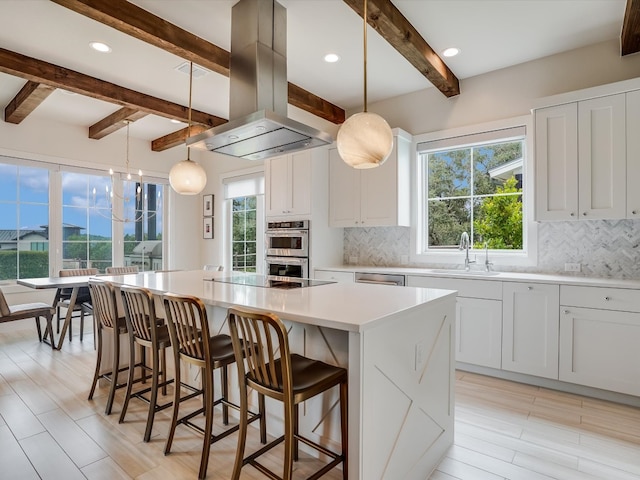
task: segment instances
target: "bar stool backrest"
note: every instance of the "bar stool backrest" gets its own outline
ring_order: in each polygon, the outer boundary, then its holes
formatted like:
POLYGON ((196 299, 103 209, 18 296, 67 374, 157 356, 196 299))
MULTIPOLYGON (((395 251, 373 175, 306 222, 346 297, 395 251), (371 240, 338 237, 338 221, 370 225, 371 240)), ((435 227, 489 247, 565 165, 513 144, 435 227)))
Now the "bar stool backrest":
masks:
POLYGON ((59 271, 59 276, 62 277, 83 276, 87 276, 94 275, 98 274, 98 268, 86 268, 84 269, 64 269, 59 271))
POLYGON ((114 266, 106 267, 105 272, 110 275, 119 275, 133 273, 139 273, 139 267, 135 265, 132 266, 114 266))
POLYGON ((89 279, 89 290, 91 295, 94 315, 102 325, 108 328, 115 328, 118 316, 116 297, 116 293, 115 289, 111 283, 97 279, 89 279))
POLYGON ((152 294, 147 288, 128 286, 121 286, 120 288, 127 326, 135 337, 151 342, 155 340, 155 336, 157 324, 154 299, 152 294))
POLYGON ((207 313, 204 303, 196 297, 168 293, 162 296, 172 344, 179 352, 181 356, 186 357, 191 361, 201 362, 208 365, 211 355, 209 341, 209 330, 207 313))
POLYGON ((249 312, 245 310, 240 311, 230 307, 228 321, 236 359, 245 357, 246 362, 237 361, 241 379, 246 375, 247 380, 272 390, 281 392, 287 397, 292 396, 292 378, 290 354, 287 331, 283 323, 276 315, 269 313, 249 312))

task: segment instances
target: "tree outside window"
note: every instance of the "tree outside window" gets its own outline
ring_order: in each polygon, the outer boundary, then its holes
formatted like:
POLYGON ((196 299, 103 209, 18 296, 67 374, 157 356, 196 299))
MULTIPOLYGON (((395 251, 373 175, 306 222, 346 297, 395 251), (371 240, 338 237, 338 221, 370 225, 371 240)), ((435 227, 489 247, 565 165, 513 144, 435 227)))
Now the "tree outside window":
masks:
POLYGON ((523 247, 523 147, 524 139, 520 139, 427 152, 422 155, 424 172, 426 197, 427 228, 424 233, 427 250, 441 250, 457 248, 462 232, 468 232, 474 248, 482 248, 486 243, 489 248, 498 250, 521 251, 523 247))
POLYGON ((256 272, 257 268, 257 196, 245 196, 232 198, 232 263, 234 271, 256 272))

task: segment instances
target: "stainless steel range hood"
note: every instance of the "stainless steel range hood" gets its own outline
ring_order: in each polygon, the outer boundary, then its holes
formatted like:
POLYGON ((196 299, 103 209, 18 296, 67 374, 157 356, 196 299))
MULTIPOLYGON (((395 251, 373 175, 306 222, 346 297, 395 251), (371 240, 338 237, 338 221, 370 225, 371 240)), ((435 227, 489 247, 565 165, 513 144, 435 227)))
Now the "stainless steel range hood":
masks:
POLYGON ((286 9, 274 0, 241 0, 232 7, 231 51, 230 60, 230 95, 229 122, 204 132, 187 140, 187 145, 237 157, 254 160, 262 159, 288 152, 329 144, 333 141, 331 135, 288 118, 287 113, 288 86, 286 68, 286 9))

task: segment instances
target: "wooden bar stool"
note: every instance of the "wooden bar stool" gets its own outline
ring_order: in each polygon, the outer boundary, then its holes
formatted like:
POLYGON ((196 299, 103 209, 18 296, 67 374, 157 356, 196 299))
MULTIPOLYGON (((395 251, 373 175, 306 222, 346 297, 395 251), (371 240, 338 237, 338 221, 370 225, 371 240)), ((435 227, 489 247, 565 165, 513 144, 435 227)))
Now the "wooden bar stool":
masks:
POLYGON ((173 383, 173 379, 166 380, 166 349, 171 346, 171 342, 167 325, 156 317, 155 302, 152 294, 147 288, 128 286, 122 286, 120 289, 125 316, 126 324, 129 335, 130 355, 129 365, 135 365, 129 371, 125 396, 120 416, 119 423, 124 422, 129 402, 131 397, 139 398, 149 404, 149 408, 144 437, 145 443, 150 440, 155 413, 171 406, 173 402, 167 402, 158 406, 157 400, 159 388, 166 396, 166 385, 173 383), (147 372, 151 372, 151 386, 132 393, 133 383, 146 382, 147 372), (139 346, 142 353, 139 363, 135 362, 135 345, 139 346), (141 368, 142 374, 140 378, 134 379, 135 368, 141 368), (146 351, 150 352, 151 367, 146 364, 146 351))
MULTIPOLYGON (((202 373, 201 378, 202 386, 198 394, 203 394, 203 407, 179 418, 179 407, 181 402, 193 395, 180 399, 180 388, 175 389, 172 421, 165 447, 165 454, 169 454, 177 424, 184 424, 204 435, 200 467, 198 478, 205 479, 211 444, 231 434, 239 429, 239 425, 235 425, 216 435, 212 434, 215 405, 222 405, 223 424, 228 426, 228 406, 240 410, 240 407, 228 401, 228 366, 236 362, 230 336, 222 334, 211 336, 209 332, 208 318, 204 303, 198 297, 177 295, 169 293, 162 296, 170 335, 173 347, 175 364, 175 384, 180 386, 180 361, 199 367, 202 373), (221 398, 214 400, 214 369, 221 369, 221 398), (193 418, 203 413, 205 417, 205 424, 204 428, 192 422, 193 418)), ((264 416, 251 413, 245 408, 244 413, 251 416, 246 422, 251 422, 264 416)), ((260 430, 267 431, 263 425, 260 430)))
POLYGON ((98 342, 96 367, 93 380, 88 399, 92 399, 99 379, 103 378, 111 382, 105 413, 110 415, 112 408, 116 389, 125 387, 126 383, 118 384, 117 379, 119 373, 128 369, 129 365, 121 367, 119 363, 120 353, 120 335, 128 333, 125 318, 118 316, 116 297, 116 290, 110 282, 91 278, 88 283, 93 306, 93 314, 95 319, 97 342, 98 342), (100 375, 103 349, 103 335, 104 331, 111 332, 113 340, 113 361, 111 370, 100 375))
MULTIPOLYGON (((74 308, 74 312, 79 312, 80 324, 80 341, 83 341, 84 321, 85 314, 92 315, 92 303, 90 294, 87 287, 80 287, 74 308)), ((71 288, 61 288, 57 290, 53 305, 56 309, 57 317, 57 332, 60 333, 60 322, 61 318, 60 309, 69 307, 72 290, 71 288)), ((59 277, 86 276, 95 275, 99 273, 97 268, 86 268, 84 269, 64 269, 59 271, 59 277)), ((68 327, 69 341, 72 341, 72 322, 70 322, 68 327)), ((77 318, 77 316, 72 316, 72 318, 77 318)))
POLYGON ((241 409, 239 438, 232 478, 238 480, 243 465, 250 464, 271 479, 288 480, 292 478, 293 462, 298 456, 298 440, 333 459, 308 478, 317 479, 339 464, 343 464, 343 479, 348 479, 347 444, 348 373, 346 369, 334 366, 290 352, 286 328, 276 315, 231 307, 228 312, 228 320, 240 379, 241 409), (335 453, 298 433, 298 404, 339 385, 340 390, 341 436, 341 453, 335 453), (284 434, 245 458, 244 454, 247 430, 246 414, 248 408, 247 387, 251 387, 259 393, 282 402, 284 406, 284 434), (284 441, 285 447, 283 473, 281 477, 257 461, 257 457, 284 441))

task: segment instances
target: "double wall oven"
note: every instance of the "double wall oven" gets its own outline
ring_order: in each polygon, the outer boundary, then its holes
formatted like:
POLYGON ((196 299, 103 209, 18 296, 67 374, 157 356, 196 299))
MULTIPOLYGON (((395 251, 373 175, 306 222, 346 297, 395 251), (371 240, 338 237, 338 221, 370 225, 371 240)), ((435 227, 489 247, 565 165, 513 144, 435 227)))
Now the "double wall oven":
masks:
POLYGON ((295 221, 267 222, 265 255, 266 265, 266 275, 275 276, 299 278, 309 278, 309 220, 297 220, 295 221))

